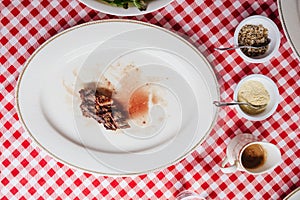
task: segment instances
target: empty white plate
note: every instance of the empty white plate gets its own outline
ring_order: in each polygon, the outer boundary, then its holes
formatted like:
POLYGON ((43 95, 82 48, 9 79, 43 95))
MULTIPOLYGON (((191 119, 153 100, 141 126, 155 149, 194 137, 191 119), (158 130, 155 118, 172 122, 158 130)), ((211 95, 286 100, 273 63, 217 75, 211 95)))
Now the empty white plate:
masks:
POLYGON ((300 59, 300 39, 299 35, 300 29, 300 2, 297 0, 291 0, 287 1, 283 0, 277 0, 278 8, 278 10, 281 22, 285 35, 293 50, 296 55, 297 55, 298 59, 300 59))
POLYGON ((285 200, 299 200, 300 198, 300 187, 299 187, 294 190, 283 199, 285 200))

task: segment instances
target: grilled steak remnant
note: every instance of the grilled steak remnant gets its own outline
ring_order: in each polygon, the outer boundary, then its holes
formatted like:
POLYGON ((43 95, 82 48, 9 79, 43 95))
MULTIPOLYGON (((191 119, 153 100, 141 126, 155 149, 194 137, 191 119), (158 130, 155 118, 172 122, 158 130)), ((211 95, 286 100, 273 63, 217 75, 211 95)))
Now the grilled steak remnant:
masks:
POLYGON ((89 88, 84 88, 79 91, 82 102, 80 106, 83 116, 88 117, 95 119, 98 123, 103 124, 106 129, 110 130, 114 130, 128 128, 131 126, 127 123, 128 115, 124 110, 121 104, 120 104, 115 100, 112 99, 112 91, 105 88, 99 88, 95 89, 89 88))

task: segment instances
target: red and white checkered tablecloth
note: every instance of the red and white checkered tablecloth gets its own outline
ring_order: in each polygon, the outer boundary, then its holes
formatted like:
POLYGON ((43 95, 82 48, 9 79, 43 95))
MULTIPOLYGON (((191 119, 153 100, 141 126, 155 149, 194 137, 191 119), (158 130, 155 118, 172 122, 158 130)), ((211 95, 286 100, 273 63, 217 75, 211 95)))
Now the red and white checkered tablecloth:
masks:
POLYGON ((164 8, 152 13, 136 17, 126 17, 133 19, 155 24, 188 36, 190 40, 213 64, 221 79, 222 85, 221 99, 232 101, 233 91, 240 78, 250 74, 259 73, 269 76, 277 85, 282 98, 275 114, 262 122, 252 122, 239 118, 235 110, 231 108, 222 109, 218 123, 204 143, 182 161, 163 170, 145 175, 122 178, 115 178, 89 174, 67 166, 57 161, 36 145, 22 126, 18 118, 15 107, 15 88, 18 77, 24 66, 25 62, 38 47, 53 35, 75 25, 90 21, 112 18, 117 17, 100 13, 87 7, 75 0, 15 0, 11 1, 2 0, 0 4, 1 51, 0 82, 0 199, 173 199, 181 191, 187 189, 195 191, 205 196, 209 199, 281 199, 294 189, 300 186, 300 117, 300 69, 299 62, 292 50, 283 32, 278 13, 276 1, 272 0, 239 0, 176 0, 164 8), (244 62, 235 51, 219 52, 211 50, 213 46, 226 45, 231 45, 234 30, 240 21, 246 17, 255 14, 266 15, 277 24, 281 33, 281 42, 279 53, 268 62, 261 64, 249 64, 244 62), (283 161, 273 172, 263 175, 254 176, 241 172, 227 175, 221 172, 219 166, 222 159, 225 155, 226 146, 235 135, 243 132, 251 133, 277 145, 280 149, 283 161))

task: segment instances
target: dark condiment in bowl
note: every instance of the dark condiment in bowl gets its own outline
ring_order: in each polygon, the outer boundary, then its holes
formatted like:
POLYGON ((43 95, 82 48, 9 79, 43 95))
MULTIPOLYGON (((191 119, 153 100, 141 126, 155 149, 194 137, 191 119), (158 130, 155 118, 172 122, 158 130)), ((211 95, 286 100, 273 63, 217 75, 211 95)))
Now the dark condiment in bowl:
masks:
POLYGON ((269 42, 268 39, 268 29, 262 26, 261 24, 259 25, 245 24, 241 29, 238 35, 238 42, 239 46, 244 46, 242 45, 259 47, 261 48, 241 48, 241 50, 246 56, 251 57, 255 57, 260 56, 266 53, 268 49, 269 45, 265 46, 262 46, 269 42))

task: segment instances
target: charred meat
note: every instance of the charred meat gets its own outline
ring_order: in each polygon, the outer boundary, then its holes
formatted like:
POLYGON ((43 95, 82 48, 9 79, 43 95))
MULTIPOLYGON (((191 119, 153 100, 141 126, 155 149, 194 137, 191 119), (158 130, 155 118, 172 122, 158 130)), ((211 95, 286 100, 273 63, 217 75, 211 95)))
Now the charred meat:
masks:
POLYGON ((95 119, 98 123, 103 124, 106 129, 110 130, 114 130, 128 128, 131 126, 127 123, 128 115, 124 110, 121 104, 116 101, 112 99, 112 93, 110 90, 103 88, 91 89, 93 88, 86 88, 79 91, 82 102, 80 106, 83 116, 88 117, 95 119))

